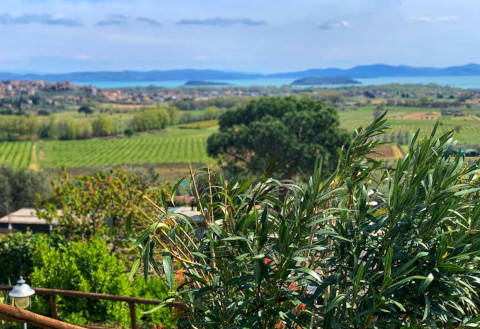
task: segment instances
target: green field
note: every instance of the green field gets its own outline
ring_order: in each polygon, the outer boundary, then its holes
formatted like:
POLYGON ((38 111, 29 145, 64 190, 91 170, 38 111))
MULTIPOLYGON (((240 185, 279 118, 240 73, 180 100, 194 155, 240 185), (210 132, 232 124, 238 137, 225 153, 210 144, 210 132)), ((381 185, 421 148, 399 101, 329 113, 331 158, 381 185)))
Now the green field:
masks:
MULTIPOLYGON (((441 110, 435 109, 396 107, 389 107, 387 117, 391 126, 387 134, 409 131, 411 137, 418 128, 422 135, 429 134, 434 126, 436 120, 403 119, 404 116, 419 113, 439 113, 441 110)), ((480 144, 480 118, 474 115, 474 111, 468 112, 466 110, 467 117, 456 117, 446 116, 440 117, 439 134, 453 130, 458 129, 460 130, 454 134, 459 143, 466 144, 480 144)), ((350 109, 339 112, 340 116, 341 127, 345 128, 349 130, 353 130, 360 126, 364 126, 370 122, 373 118, 374 106, 369 107, 364 107, 356 109, 350 109)))
POLYGON ((176 163, 185 163, 189 162, 204 163, 209 160, 206 151, 206 139, 217 127, 212 127, 201 129, 181 129, 173 127, 154 134, 143 134, 129 138, 93 139, 89 140, 61 141, 15 142, 6 142, 0 143, 0 163, 10 165, 16 168, 48 169, 64 167, 71 168, 83 168, 139 164, 176 163))
MULTIPOLYGON (((206 153, 206 138, 217 129, 214 121, 207 121, 198 123, 169 127, 166 130, 150 134, 143 134, 131 137, 113 138, 67 141, 44 141, 0 142, 0 164, 7 164, 17 168, 48 169, 60 168, 64 166, 68 168, 89 168, 125 165, 168 164, 205 163, 210 160, 206 153)), ((391 107, 388 114, 391 129, 386 135, 409 132, 411 138, 416 130, 420 128, 422 134, 427 134, 431 132, 436 120, 424 120, 415 118, 416 114, 438 112, 440 110, 417 108, 391 107)), ((440 117, 440 132, 446 132, 450 130, 460 130, 454 135, 460 143, 469 144, 480 144, 480 118, 473 112, 467 112, 467 117, 440 117)), ((342 127, 352 131, 356 128, 368 124, 373 118, 374 106, 343 110, 339 112, 342 127)))

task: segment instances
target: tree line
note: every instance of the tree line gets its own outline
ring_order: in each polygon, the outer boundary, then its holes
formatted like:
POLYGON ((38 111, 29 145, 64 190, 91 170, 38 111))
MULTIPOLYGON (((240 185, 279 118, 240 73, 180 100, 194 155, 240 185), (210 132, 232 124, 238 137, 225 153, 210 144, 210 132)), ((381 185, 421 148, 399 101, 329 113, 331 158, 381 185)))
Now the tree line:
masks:
POLYGON ((32 115, 25 115, 3 116, 0 122, 0 141, 13 141, 24 140, 47 139, 70 140, 112 136, 124 133, 125 135, 130 136, 138 132, 163 129, 167 126, 178 122, 180 118, 180 113, 178 109, 172 106, 158 108, 141 110, 135 113, 131 119, 123 127, 115 123, 113 117, 103 114, 91 115, 83 110, 78 112, 87 114, 85 119, 63 118, 54 117, 42 118, 32 115))

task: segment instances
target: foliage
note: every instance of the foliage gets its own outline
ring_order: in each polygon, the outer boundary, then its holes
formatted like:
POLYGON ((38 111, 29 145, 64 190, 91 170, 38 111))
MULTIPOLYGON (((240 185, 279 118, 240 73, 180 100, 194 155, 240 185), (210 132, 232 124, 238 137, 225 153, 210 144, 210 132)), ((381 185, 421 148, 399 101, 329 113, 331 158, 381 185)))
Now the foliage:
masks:
MULTIPOLYGON (((164 279, 153 277, 146 280, 140 276, 136 276, 132 284, 132 290, 133 296, 145 298, 162 300, 167 298, 169 290, 167 285, 164 279)), ((143 322, 149 324, 164 325, 168 327, 174 327, 174 319, 169 308, 163 307, 152 312, 151 311, 157 306, 151 305, 145 305, 137 304, 136 307, 137 318, 143 322)))
POLYGON ((3 141, 26 140, 35 138, 39 125, 38 118, 34 116, 17 115, 13 116, 2 116, 0 122, 0 140, 3 141))
POLYGON ((92 125, 93 135, 102 137, 111 135, 114 133, 114 129, 113 122, 111 118, 111 117, 104 115, 99 115, 93 120, 92 125))
POLYGON ((119 246, 124 246, 133 235, 142 227, 142 223, 138 219, 143 211, 148 209, 147 199, 155 200, 161 196, 162 191, 158 189, 152 189, 149 182, 143 180, 142 176, 137 175, 120 170, 104 173, 98 173, 91 176, 87 175, 72 177, 65 171, 58 181, 52 181, 53 196, 36 205, 39 216, 51 221, 56 220, 59 224, 55 229, 68 237, 87 237, 102 234, 106 234, 108 241, 112 243, 114 249, 119 246))
POLYGON ((0 168, 0 216, 3 216, 10 212, 17 210, 23 207, 33 206, 36 201, 38 196, 43 197, 48 197, 51 191, 47 179, 40 173, 25 169, 16 170, 10 167, 2 166, 0 168))
POLYGON ((132 120, 131 125, 134 130, 138 132, 160 129, 164 129, 167 124, 171 119, 168 111, 162 107, 158 109, 147 109, 140 111, 134 115, 132 120))
POLYGON ((48 238, 49 244, 59 237, 52 237, 46 238, 45 236, 38 234, 34 235, 30 233, 25 234, 19 233, 5 235, 0 238, 0 267, 2 270, 0 273, 0 284, 4 285, 15 284, 21 274, 22 275, 27 278, 33 269, 33 265, 32 254, 36 247, 42 240, 47 240, 48 238))
POLYGON ((177 107, 170 105, 165 107, 169 115, 169 124, 174 124, 178 122, 180 118, 181 114, 179 109, 177 107))
MULTIPOLYGON (((305 184, 285 184, 270 178, 262 177, 253 181, 236 179, 228 181, 208 170, 200 173, 208 183, 202 194, 194 185, 204 221, 200 228, 185 216, 166 213, 166 205, 159 204, 159 212, 150 216, 153 223, 139 238, 140 257, 146 269, 153 268, 158 275, 164 275, 171 289, 171 300, 178 299, 189 305, 190 313, 180 326, 200 328, 399 328, 455 328, 478 327, 480 275, 478 268, 480 249, 480 206, 478 202, 480 181, 473 178, 479 171, 479 163, 465 164, 460 156, 449 158, 446 153, 453 143, 451 132, 435 138, 435 131, 423 141, 418 141, 418 133, 413 137, 407 156, 392 169, 382 168, 380 163, 366 157, 378 143, 377 138, 387 127, 383 114, 366 128, 358 130, 340 159, 335 173, 326 179, 318 166, 305 184), (185 283, 176 290, 172 284, 173 274, 179 266, 184 270, 185 283)), ((194 184, 198 179, 192 174, 194 184)))
MULTIPOLYGON (((106 243, 97 237, 93 237, 89 242, 76 242, 65 244, 58 248, 54 248, 44 241, 39 242, 33 253, 34 270, 30 277, 31 285, 37 287, 50 288, 111 294, 121 296, 139 296, 149 298, 164 298, 166 294, 166 285, 162 280, 156 279, 145 281, 139 277, 131 284, 125 271, 125 266, 115 254, 111 254, 106 243)), ((100 323, 118 323, 128 327, 130 323, 129 311, 127 305, 117 302, 101 300, 92 300, 73 297, 63 297, 57 296, 57 301, 59 316, 62 320, 77 324, 100 323)), ((141 319, 146 323, 171 323, 168 309, 163 309, 157 314, 141 319)), ((42 296, 37 296, 32 304, 35 312, 49 315, 49 302, 47 298, 42 296)), ((137 311, 140 320, 141 312, 148 307, 142 306, 137 311)))
POLYGON ((92 114, 93 113, 93 109, 89 106, 87 105, 83 105, 77 110, 79 114, 80 113, 84 113, 86 115, 92 114))
POLYGON ((283 162, 280 167, 284 178, 297 173, 307 174, 312 172, 316 158, 321 157, 326 171, 334 170, 338 156, 338 149, 348 141, 347 133, 339 129, 339 122, 337 112, 323 103, 310 98, 282 97, 267 97, 252 101, 242 108, 224 113, 219 119, 220 131, 210 136, 207 142, 207 151, 210 156, 221 158, 227 165, 236 169, 245 169, 254 173, 260 173, 276 159, 276 165, 283 162))
MULTIPOLYGON (((125 265, 117 255, 109 253, 108 246, 100 238, 96 237, 87 242, 68 242, 59 235, 29 234, 15 233, 0 238, 0 284, 14 284, 18 279, 20 275, 24 276, 28 283, 35 287, 95 292, 155 299, 165 299, 169 289, 163 279, 153 278, 146 281, 141 276, 135 276, 133 281, 129 281, 125 269, 125 265)), ((102 301, 97 302, 79 298, 57 297, 60 319, 78 324, 84 324, 88 322, 110 321, 122 324, 128 327, 130 320, 127 306, 120 303, 102 301)), ((152 324, 160 324, 173 325, 169 309, 163 308, 152 314, 142 314, 153 307, 148 305, 137 305, 136 310, 138 320, 150 329, 152 324)), ((46 297, 36 296, 33 305, 33 311, 50 316, 50 306, 49 301, 46 297)))
POLYGON ((55 121, 51 121, 49 125, 48 132, 48 137, 50 138, 64 140, 85 139, 92 136, 92 127, 90 123, 72 119, 65 119, 63 120, 55 121))
POLYGON ((209 119, 216 119, 218 115, 219 111, 220 110, 216 107, 214 106, 210 106, 205 109, 205 112, 209 119))
POLYGON ((202 129, 212 127, 216 127, 218 123, 218 121, 216 120, 210 120, 206 121, 196 122, 185 124, 184 124, 177 126, 181 129, 202 129))
POLYGON ((129 127, 124 130, 124 135, 127 137, 133 137, 131 136, 135 135, 135 130, 133 128, 129 127))

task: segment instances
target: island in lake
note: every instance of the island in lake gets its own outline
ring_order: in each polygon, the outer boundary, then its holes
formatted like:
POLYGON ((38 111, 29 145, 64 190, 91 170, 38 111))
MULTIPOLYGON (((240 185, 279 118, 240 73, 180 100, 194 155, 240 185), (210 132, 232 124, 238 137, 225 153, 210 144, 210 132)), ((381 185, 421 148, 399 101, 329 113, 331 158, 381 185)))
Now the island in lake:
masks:
POLYGON ((195 80, 192 80, 188 81, 183 85, 188 86, 228 86, 232 85, 229 83, 223 82, 205 81, 195 80))
POLYGON ((291 85, 339 85, 356 84, 360 84, 362 83, 358 81, 353 79, 342 77, 307 77, 305 78, 298 79, 294 81, 293 81, 291 85))

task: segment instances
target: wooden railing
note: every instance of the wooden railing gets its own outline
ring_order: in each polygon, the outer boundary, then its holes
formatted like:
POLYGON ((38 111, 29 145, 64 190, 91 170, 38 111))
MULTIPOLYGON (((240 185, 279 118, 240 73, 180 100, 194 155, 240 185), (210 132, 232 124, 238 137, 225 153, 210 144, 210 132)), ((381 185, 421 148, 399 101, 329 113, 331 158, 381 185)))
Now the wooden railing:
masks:
MULTIPOLYGON (((160 300, 120 296, 105 294, 87 292, 64 290, 41 288, 33 288, 36 294, 41 295, 49 296, 51 318, 58 320, 58 313, 55 296, 62 296, 83 298, 97 300, 107 300, 119 302, 124 302, 128 304, 130 312, 131 326, 132 329, 138 329, 135 308, 135 304, 159 305, 164 302, 160 300)), ((166 305, 167 307, 176 308, 184 311, 188 311, 188 307, 184 303, 178 302, 171 302, 166 305)), ((88 326, 83 326, 84 328, 97 329, 104 329, 105 327, 92 325, 88 326)), ((12 286, 0 286, 0 291, 8 291, 12 289, 12 286)), ((60 328, 81 328, 77 326, 72 327, 57 327, 60 328)), ((0 317, 3 315, 0 312, 0 317)), ((50 326, 45 328, 51 328, 50 326)))
POLYGON ((8 321, 15 322, 27 323, 34 326, 45 329, 85 329, 82 327, 70 324, 54 319, 47 317, 25 310, 14 307, 6 304, 0 303, 0 320, 4 320, 8 321))

